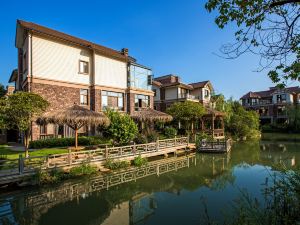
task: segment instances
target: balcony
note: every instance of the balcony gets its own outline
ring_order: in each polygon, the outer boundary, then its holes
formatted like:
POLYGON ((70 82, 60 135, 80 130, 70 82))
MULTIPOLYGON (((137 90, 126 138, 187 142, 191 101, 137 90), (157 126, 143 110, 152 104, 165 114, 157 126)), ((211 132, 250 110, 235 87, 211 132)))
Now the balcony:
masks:
POLYGON ((197 100, 196 96, 188 94, 189 93, 179 93, 178 95, 178 99, 180 99, 193 100, 198 101, 198 98, 197 100))

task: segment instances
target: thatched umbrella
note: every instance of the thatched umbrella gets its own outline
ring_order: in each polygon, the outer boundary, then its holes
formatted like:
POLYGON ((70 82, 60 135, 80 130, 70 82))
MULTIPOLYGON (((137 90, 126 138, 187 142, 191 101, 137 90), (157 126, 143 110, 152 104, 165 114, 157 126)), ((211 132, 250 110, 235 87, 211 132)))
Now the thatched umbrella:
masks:
POLYGON ((107 126, 110 122, 107 116, 103 113, 99 113, 85 108, 77 105, 72 105, 74 106, 64 109, 51 111, 44 114, 40 117, 37 119, 37 123, 40 124, 44 124, 51 123, 63 125, 65 124, 75 131, 75 148, 79 147, 78 146, 78 131, 81 127, 89 125, 93 125, 97 126, 99 125, 103 125, 107 126))
POLYGON ((140 122, 158 122, 156 121, 163 122, 169 122, 173 120, 173 117, 170 115, 163 112, 159 111, 149 108, 142 108, 137 111, 134 111, 131 115, 132 118, 140 122))

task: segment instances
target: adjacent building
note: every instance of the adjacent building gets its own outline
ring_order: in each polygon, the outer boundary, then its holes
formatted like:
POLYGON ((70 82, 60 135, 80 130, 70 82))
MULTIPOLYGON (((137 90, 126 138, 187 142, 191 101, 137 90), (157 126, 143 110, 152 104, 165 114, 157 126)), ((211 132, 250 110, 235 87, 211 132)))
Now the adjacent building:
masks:
MULTIPOLYGON (((119 51, 48 28, 34 23, 18 20, 16 30, 15 45, 18 50, 18 67, 11 75, 9 82, 14 82, 16 91, 22 90, 39 94, 50 102, 50 106, 48 110, 54 110, 78 104, 91 110, 100 111, 111 109, 130 114, 141 108, 153 108, 152 73, 151 69, 142 65, 138 64, 136 60, 128 54, 128 49, 124 48, 119 51)), ((32 141, 44 137, 60 136, 64 137, 73 136, 73 131, 66 126, 49 125, 43 126, 39 126, 33 123, 32 136, 32 141)), ((93 131, 85 128, 80 131, 85 134, 93 131)))
POLYGON ((260 118, 262 124, 271 123, 283 123, 287 121, 287 113, 286 108, 290 105, 300 104, 300 89, 299 85, 294 87, 290 87, 279 89, 281 88, 272 87, 268 90, 255 92, 249 92, 240 98, 242 105, 248 110, 255 110, 259 114, 260 118))
POLYGON ((211 102, 211 96, 213 92, 213 88, 210 81, 204 81, 195 83, 187 84, 182 82, 180 77, 176 75, 171 74, 163 76, 159 77, 156 77, 153 82, 154 100, 154 105, 155 109, 162 111, 166 111, 169 106, 175 102, 179 102, 190 101, 199 102, 205 106, 209 107, 211 102))

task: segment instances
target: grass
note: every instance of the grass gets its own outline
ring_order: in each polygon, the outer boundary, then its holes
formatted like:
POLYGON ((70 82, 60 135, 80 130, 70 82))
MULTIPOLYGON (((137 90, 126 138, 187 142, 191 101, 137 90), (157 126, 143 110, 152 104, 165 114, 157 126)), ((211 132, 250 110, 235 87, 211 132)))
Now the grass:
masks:
MULTIPOLYGON (((57 154, 66 153, 69 151, 65 148, 44 148, 46 149, 42 149, 34 151, 30 151, 29 154, 31 156, 46 156, 52 154, 57 154)), ((23 157, 25 156, 25 152, 23 151, 13 151, 6 145, 0 145, 0 155, 2 156, 6 156, 8 160, 9 159, 15 159, 19 158, 19 156, 21 153, 23 157)))
POLYGON ((262 133, 262 140, 267 141, 296 141, 294 142, 300 141, 300 134, 291 133, 262 133))

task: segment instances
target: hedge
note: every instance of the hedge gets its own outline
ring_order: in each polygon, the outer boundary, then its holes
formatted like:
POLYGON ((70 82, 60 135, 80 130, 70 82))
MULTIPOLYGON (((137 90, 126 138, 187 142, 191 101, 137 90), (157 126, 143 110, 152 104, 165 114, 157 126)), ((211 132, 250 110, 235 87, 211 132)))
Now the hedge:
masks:
MULTIPOLYGON (((29 148, 34 149, 48 148, 57 147, 63 147, 74 146, 75 144, 75 138, 50 138, 52 139, 47 139, 31 141, 29 144, 29 148)), ((88 137, 82 136, 84 137, 78 137, 78 144, 82 146, 89 146, 102 144, 107 143, 107 140, 101 139, 98 137, 88 137)))

